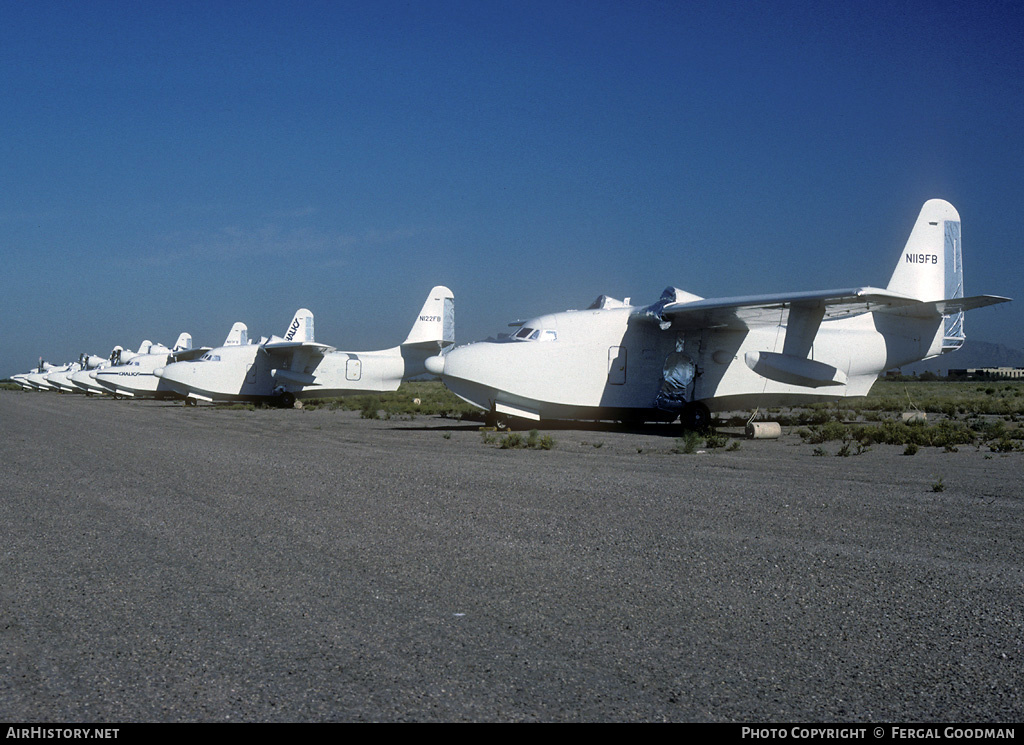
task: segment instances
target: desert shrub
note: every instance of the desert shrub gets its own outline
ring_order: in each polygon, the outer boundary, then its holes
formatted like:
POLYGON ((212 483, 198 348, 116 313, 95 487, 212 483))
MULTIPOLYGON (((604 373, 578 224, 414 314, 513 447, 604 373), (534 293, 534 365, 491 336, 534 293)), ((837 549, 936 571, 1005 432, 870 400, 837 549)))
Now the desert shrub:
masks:
POLYGON ((676 438, 675 445, 670 452, 680 454, 690 454, 695 453, 700 442, 701 438, 699 433, 692 431, 687 431, 682 438, 676 438))
POLYGON ((525 438, 521 432, 507 432, 499 440, 493 432, 486 431, 482 432, 484 444, 492 445, 497 444, 500 449, 531 449, 550 450, 555 447, 555 439, 550 435, 540 435, 536 430, 532 430, 525 438))
POLYGON ((1011 452, 1020 448, 1018 443, 1008 437, 1003 437, 988 443, 989 451, 1004 453, 1011 452))
POLYGON ((838 421, 832 420, 811 428, 811 434, 808 440, 811 444, 848 439, 850 436, 850 430, 848 426, 838 421))
POLYGON ((499 445, 501 449, 517 449, 524 446, 524 441, 522 435, 517 432, 508 432, 502 438, 499 445))
POLYGON ((379 402, 376 398, 369 396, 360 398, 361 417, 365 419, 381 419, 380 413, 379 402))
POLYGON ((728 444, 729 437, 722 434, 712 433, 705 436, 705 447, 710 449, 721 448, 728 444))

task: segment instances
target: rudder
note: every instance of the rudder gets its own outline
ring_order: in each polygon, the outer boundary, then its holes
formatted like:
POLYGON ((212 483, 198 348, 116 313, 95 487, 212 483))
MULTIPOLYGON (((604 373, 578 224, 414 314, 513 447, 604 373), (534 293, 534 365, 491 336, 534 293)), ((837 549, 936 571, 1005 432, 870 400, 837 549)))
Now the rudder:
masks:
POLYGON ((230 329, 223 346, 244 346, 248 344, 247 326, 241 322, 236 322, 230 329))
POLYGON ((314 333, 314 318, 312 312, 304 308, 300 308, 295 314, 284 336, 285 341, 294 342, 306 342, 311 343, 315 342, 314 333))
POLYGON ((924 204, 889 283, 886 289, 927 302, 963 296, 961 237, 960 217, 954 207, 944 200, 933 199, 924 204))
MULTIPOLYGON (((961 228, 960 215, 951 204, 942 199, 931 199, 924 204, 889 283, 886 289, 927 302, 960 298, 964 297, 961 228)), ((960 348, 964 342, 963 315, 962 311, 945 316, 941 351, 945 352, 960 348)))
POLYGON ((410 332, 403 345, 435 345, 442 347, 453 344, 455 340, 454 296, 451 290, 444 286, 435 286, 430 292, 410 332))

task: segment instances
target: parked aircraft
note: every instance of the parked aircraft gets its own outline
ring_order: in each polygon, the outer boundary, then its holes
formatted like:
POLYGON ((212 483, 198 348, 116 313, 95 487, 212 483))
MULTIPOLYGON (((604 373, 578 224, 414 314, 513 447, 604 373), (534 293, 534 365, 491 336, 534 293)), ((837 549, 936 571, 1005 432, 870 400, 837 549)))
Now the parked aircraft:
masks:
POLYGON ((11 376, 12 382, 16 383, 24 390, 36 390, 27 380, 27 376, 32 373, 19 373, 11 376))
MULTIPOLYGON (((110 391, 96 382, 93 375, 96 370, 120 364, 133 358, 137 353, 117 345, 113 349, 107 359, 89 355, 83 355, 85 363, 81 369, 71 375, 70 381, 88 395, 110 393, 110 391)), ((146 353, 152 346, 152 342, 144 339, 139 348, 139 354, 146 353)))
POLYGON ((37 391, 40 390, 48 390, 50 386, 45 384, 45 377, 49 372, 58 370, 61 367, 44 361, 40 358, 39 365, 27 373, 17 374, 10 378, 25 390, 37 391))
POLYGON ((54 389, 61 393, 80 393, 83 391, 75 385, 71 380, 72 375, 82 369, 81 356, 79 361, 66 364, 64 367, 47 373, 46 378, 47 383, 54 389))
POLYGON ((963 312, 1008 300, 994 296, 963 297, 961 220, 953 205, 938 199, 925 202, 888 286, 707 299, 670 287, 652 305, 636 306, 602 296, 586 310, 555 313, 524 322, 511 337, 468 344, 425 361, 455 395, 495 415, 533 419, 681 420, 685 427, 700 428, 708 424, 710 412, 792 404, 866 395, 881 372, 957 349, 964 343, 963 312))
MULTIPOLYGON (((159 344, 152 345, 146 353, 136 355, 122 364, 108 366, 92 371, 89 377, 116 397, 172 398, 179 396, 154 375, 154 370, 177 361, 193 359, 207 352, 210 348, 193 348, 191 334, 181 333, 172 349, 159 344)), ((245 324, 235 324, 225 343, 241 343, 241 329, 245 324)))
POLYGON ((77 361, 68 363, 61 367, 53 367, 45 373, 44 378, 47 390, 55 390, 61 393, 77 393, 90 392, 87 388, 80 383, 75 381, 75 376, 88 371, 98 366, 109 364, 109 359, 82 352, 77 361))
POLYGON ((365 352, 345 352, 314 341, 313 314, 305 308, 297 311, 284 337, 273 337, 251 345, 212 349, 196 361, 175 363, 154 371, 169 387, 186 396, 186 402, 194 404, 198 401, 273 401, 289 407, 300 397, 330 397, 358 393, 396 390, 402 380, 425 373, 424 360, 454 343, 454 298, 449 288, 438 286, 431 290, 406 340, 399 346, 384 350, 365 352))

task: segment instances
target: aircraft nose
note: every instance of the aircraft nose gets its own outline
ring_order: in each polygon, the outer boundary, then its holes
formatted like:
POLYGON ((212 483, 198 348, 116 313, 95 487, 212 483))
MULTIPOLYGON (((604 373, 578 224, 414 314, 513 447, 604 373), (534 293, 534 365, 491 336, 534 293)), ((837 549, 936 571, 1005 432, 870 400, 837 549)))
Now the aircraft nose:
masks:
POLYGON ((439 360, 443 376, 446 380, 452 378, 468 380, 477 380, 481 371, 481 364, 486 368, 489 358, 485 355, 481 355, 475 345, 468 345, 463 347, 452 349, 445 354, 443 358, 439 356, 434 358, 439 360))
POLYGON ((175 362, 155 369, 153 373, 156 377, 170 385, 176 390, 178 390, 177 386, 187 386, 192 382, 191 373, 194 372, 194 363, 190 362, 175 362))
POLYGON ((424 362, 425 369, 432 374, 440 376, 443 374, 445 367, 445 358, 439 355, 438 355, 427 358, 424 362))

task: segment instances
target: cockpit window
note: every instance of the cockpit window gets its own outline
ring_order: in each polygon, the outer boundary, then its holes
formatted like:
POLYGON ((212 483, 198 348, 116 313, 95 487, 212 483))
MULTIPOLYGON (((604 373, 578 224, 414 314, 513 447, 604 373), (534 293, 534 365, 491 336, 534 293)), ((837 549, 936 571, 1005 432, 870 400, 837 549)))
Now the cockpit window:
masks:
POLYGON ((553 341, 557 340, 557 332, 553 330, 534 329, 528 327, 524 327, 517 332, 512 338, 523 341, 553 341))
POLYGON ((220 355, 216 355, 208 352, 208 353, 203 354, 200 358, 201 361, 220 361, 220 355))

